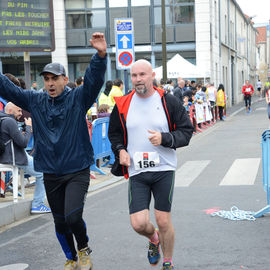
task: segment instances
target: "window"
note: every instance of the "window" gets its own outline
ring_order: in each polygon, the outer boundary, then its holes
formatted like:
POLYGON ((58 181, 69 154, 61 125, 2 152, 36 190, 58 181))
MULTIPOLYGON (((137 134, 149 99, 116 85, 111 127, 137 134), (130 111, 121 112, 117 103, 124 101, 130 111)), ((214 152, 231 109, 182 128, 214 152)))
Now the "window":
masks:
POLYGON ((128 4, 127 0, 120 0, 122 1, 116 0, 109 0, 109 4, 110 8, 113 7, 127 7, 128 5, 128 4))
POLYGON ((176 6, 174 9, 175 24, 184 23, 193 23, 194 21, 194 6, 176 6))
POLYGON ((65 0, 66 5, 66 9, 68 9, 67 16, 67 29, 80 29, 99 28, 106 27, 106 1, 104 0, 65 0))
POLYGON ((84 9, 85 7, 85 1, 83 0, 75 0, 77 1, 71 0, 65 0, 65 3, 66 9, 84 9))
POLYGON ((93 10, 92 12, 88 12, 87 15, 87 28, 93 28, 106 27, 106 17, 105 10, 93 10))
MULTIPOLYGON (((194 23, 194 0, 165 0, 165 8, 166 24, 177 24, 190 23, 194 23)), ((154 5, 157 7, 154 7, 154 18, 156 26, 161 24, 161 0, 154 0, 154 5)))
POLYGON ((69 29, 82 29, 86 28, 85 15, 84 13, 80 12, 72 12, 72 14, 68 13, 67 16, 67 25, 69 29))
MULTIPOLYGON (((155 7, 154 10, 154 19, 155 25, 161 25, 162 20, 161 7, 155 7)), ((169 7, 165 7, 165 13, 166 25, 171 24, 173 24, 173 13, 171 8, 169 7)))
POLYGON ((134 6, 132 7, 137 6, 150 6, 150 0, 131 0, 131 6, 134 6))
POLYGON ((86 7, 89 8, 105 8, 105 0, 86 0, 86 7))

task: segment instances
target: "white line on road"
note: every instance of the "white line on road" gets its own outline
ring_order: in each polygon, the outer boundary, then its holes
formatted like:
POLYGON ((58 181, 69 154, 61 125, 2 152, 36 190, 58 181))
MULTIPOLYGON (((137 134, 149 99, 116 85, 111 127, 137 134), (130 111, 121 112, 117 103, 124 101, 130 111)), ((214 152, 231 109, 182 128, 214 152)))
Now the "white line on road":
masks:
POLYGON ((10 265, 2 266, 1 265, 0 270, 22 270, 27 269, 29 265, 27 264, 14 264, 10 265))
POLYGON ((176 172, 175 177, 175 186, 178 187, 186 187, 190 185, 199 175, 206 167, 211 161, 209 160, 200 160, 198 161, 188 161, 183 164, 176 172))
POLYGON ((223 179, 220 183, 220 185, 253 185, 255 181, 257 173, 259 168, 260 162, 260 158, 250 158, 246 159, 236 159, 228 171, 223 179))

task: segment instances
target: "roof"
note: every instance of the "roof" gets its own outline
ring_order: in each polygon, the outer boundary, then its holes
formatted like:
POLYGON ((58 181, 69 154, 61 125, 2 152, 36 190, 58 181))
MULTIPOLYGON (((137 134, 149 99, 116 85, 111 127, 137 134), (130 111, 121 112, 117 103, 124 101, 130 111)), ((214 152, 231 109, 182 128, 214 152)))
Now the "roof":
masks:
POLYGON ((258 32, 257 36, 256 37, 256 44, 261 43, 266 43, 267 39, 267 27, 265 26, 261 26, 263 27, 256 27, 256 28, 258 32))

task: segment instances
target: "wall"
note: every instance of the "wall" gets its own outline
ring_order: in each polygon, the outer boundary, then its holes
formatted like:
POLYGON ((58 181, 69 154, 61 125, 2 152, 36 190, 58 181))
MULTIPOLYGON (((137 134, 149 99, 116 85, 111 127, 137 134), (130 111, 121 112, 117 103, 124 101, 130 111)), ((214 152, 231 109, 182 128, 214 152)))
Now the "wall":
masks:
POLYGON ((68 66, 66 44, 66 32, 65 13, 64 0, 55 0, 53 1, 54 13, 54 18, 55 38, 55 48, 56 48, 54 52, 52 52, 52 62, 58 62, 62 64, 65 68, 68 76, 68 66))

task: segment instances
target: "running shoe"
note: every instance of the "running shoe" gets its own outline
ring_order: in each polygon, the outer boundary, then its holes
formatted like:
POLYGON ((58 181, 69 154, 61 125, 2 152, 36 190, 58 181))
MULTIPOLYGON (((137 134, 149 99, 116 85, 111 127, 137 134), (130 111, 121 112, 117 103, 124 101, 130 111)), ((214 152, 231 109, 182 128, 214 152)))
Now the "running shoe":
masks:
POLYGON ((150 241, 149 240, 148 254, 148 258, 149 262, 151 265, 155 265, 158 264, 158 263, 160 259, 160 254, 159 247, 160 243, 159 241, 155 243, 154 243, 150 241))
POLYGON ((164 262, 161 270, 174 270, 175 269, 173 265, 172 266, 170 262, 165 262, 165 264, 164 262))
POLYGON ((80 268, 78 269, 83 270, 92 270, 93 265, 90 258, 90 253, 93 251, 88 247, 85 248, 78 251, 79 259, 79 264, 80 268))
POLYGON ((31 208, 31 214, 40 214, 47 213, 51 213, 51 209, 49 208, 45 205, 41 205, 41 206, 35 208, 31 208))
POLYGON ((78 269, 78 266, 77 261, 69 260, 67 260, 64 266, 64 270, 74 270, 78 269))

